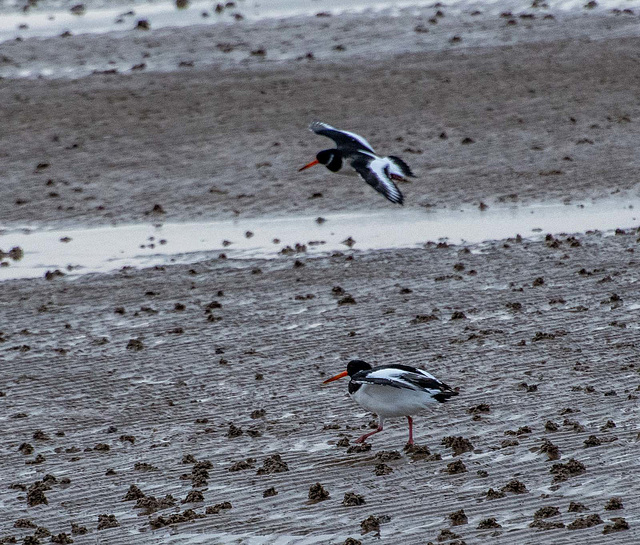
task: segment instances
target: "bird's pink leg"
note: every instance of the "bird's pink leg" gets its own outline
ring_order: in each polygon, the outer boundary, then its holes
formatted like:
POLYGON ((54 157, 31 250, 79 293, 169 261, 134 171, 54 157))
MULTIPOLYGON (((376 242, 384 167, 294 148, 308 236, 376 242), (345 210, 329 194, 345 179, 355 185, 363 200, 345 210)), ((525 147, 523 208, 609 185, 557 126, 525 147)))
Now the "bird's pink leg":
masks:
POLYGON ((381 421, 377 429, 372 432, 366 434, 362 436, 355 440, 355 443, 362 443, 368 438, 373 435, 382 431, 383 431, 383 426, 381 421))
POLYGON ((408 423, 409 427, 409 438, 407 444, 408 445, 410 446, 414 444, 413 437, 413 421, 411 417, 412 416, 407 416, 408 423))

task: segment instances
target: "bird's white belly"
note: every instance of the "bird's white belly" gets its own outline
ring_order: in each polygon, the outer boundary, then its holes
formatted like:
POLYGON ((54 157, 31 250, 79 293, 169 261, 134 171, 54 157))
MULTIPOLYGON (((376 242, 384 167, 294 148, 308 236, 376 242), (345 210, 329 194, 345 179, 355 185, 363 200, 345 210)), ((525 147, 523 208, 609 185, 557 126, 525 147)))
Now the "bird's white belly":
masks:
POLYGON ((431 403, 436 402, 430 394, 420 391, 411 390, 384 385, 363 384, 352 396, 357 403, 368 411, 373 412, 383 417, 393 417, 414 415, 431 403))

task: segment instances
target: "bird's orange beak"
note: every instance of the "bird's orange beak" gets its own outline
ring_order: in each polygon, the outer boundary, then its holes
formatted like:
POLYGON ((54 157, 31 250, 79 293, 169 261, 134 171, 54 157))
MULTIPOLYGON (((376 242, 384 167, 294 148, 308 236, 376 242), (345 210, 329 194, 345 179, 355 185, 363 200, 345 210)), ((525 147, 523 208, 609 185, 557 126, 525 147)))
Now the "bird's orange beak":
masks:
POLYGON ((309 168, 317 164, 319 164, 319 162, 317 159, 313 161, 304 166, 299 169, 299 172, 309 168))
POLYGON ((323 384, 328 384, 326 383, 332 382, 339 379, 344 377, 348 375, 348 371, 344 371, 340 373, 324 381, 323 380, 323 384))

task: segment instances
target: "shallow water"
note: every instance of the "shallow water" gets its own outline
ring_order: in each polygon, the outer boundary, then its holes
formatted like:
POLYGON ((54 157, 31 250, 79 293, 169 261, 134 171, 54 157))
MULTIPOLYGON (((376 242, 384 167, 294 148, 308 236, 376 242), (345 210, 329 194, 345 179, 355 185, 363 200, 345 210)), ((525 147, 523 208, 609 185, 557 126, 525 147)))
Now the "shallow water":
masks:
POLYGON ((201 223, 138 224, 84 229, 4 231, 0 236, 0 249, 6 251, 17 245, 24 250, 24 257, 18 261, 5 259, 9 266, 0 267, 0 280, 41 277, 48 270, 58 269, 70 275, 112 271, 124 266, 145 267, 170 263, 191 263, 223 253, 230 259, 262 258, 266 259, 323 255, 337 251, 409 248, 443 240, 453 244, 472 244, 514 237, 518 234, 529 239, 541 238, 548 233, 579 233, 589 230, 612 231, 617 228, 631 228, 639 225, 638 202, 614 200, 587 204, 555 205, 503 208, 491 207, 483 211, 476 209, 451 211, 399 210, 327 215, 320 224, 315 217, 251 218, 201 223), (304 249, 295 250, 296 244, 305 245, 304 249), (354 242, 351 247, 346 242, 350 237, 354 242), (288 247, 293 251, 282 253, 288 247))

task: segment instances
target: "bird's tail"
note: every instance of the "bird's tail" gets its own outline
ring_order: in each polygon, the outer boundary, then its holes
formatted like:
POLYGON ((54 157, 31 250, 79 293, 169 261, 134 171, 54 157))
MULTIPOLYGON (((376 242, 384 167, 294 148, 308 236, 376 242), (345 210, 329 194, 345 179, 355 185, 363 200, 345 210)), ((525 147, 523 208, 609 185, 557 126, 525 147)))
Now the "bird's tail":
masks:
POLYGON ((448 387, 444 390, 433 396, 433 398, 437 400, 438 402, 443 403, 450 399, 452 397, 459 395, 459 392, 451 389, 448 387))

